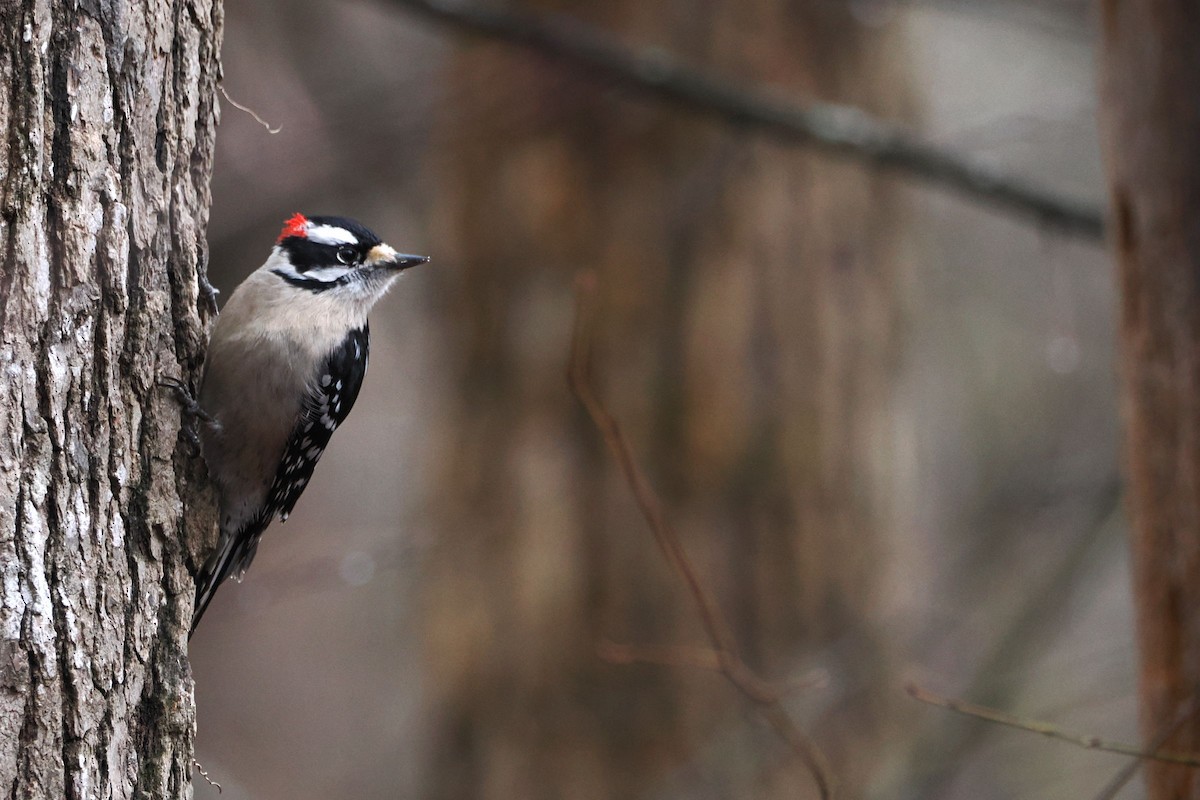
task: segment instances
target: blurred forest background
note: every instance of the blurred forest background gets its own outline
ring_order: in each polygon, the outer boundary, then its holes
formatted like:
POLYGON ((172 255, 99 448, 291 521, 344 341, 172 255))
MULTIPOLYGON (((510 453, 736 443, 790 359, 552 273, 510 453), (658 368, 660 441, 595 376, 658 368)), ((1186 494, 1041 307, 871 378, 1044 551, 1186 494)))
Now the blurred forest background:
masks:
MULTIPOLYGON (((711 671, 601 660, 602 644, 705 645, 696 612, 565 380, 577 272, 597 272, 596 380, 730 623, 747 663, 769 679, 823 675, 822 686, 788 695, 784 706, 826 753, 845 797, 874 798, 1093 797, 1127 761, 958 717, 907 697, 906 681, 1110 738, 1137 741, 1135 654, 1118 474, 1112 269, 1101 244, 1065 236, 950 194, 626 91, 554 59, 433 25, 393 2, 227 2, 224 88, 281 130, 275 135, 224 102, 213 188, 211 281, 226 293, 263 260, 283 219, 295 211, 356 216, 401 250, 432 255, 432 264, 411 272, 373 314, 372 374, 289 523, 272 527, 245 582, 222 591, 190 646, 199 712, 198 759, 230 798, 815 798, 812 779, 749 704, 711 671)), ((1095 118, 1094 23, 1083 0, 661 0, 514 0, 505 7, 565 15, 633 46, 659 48, 699 68, 794 99, 852 105, 1066 196, 1104 203, 1095 118)), ((197 778, 196 797, 218 796, 197 778)))

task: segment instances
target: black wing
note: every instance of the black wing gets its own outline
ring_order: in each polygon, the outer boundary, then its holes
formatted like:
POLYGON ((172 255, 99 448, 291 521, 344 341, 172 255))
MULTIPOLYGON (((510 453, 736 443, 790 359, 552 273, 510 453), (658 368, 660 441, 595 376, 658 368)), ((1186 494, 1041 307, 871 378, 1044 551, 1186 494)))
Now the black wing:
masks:
POLYGON ((367 365, 369 345, 369 331, 365 323, 363 328, 351 331, 341 345, 331 353, 306 398, 295 428, 290 436, 268 497, 267 507, 272 517, 277 514, 285 521, 312 476, 316 464, 337 427, 347 418, 358 396, 367 365))
POLYGON ((285 521, 312 476, 316 464, 337 427, 347 418, 358 396, 368 363, 369 329, 366 324, 361 328, 350 332, 340 346, 330 354, 304 400, 300 414, 288 440, 262 512, 237 532, 222 531, 220 547, 203 566, 196 578, 197 591, 191 627, 193 632, 220 585, 231 575, 240 578, 252 561, 262 534, 278 514, 285 521))

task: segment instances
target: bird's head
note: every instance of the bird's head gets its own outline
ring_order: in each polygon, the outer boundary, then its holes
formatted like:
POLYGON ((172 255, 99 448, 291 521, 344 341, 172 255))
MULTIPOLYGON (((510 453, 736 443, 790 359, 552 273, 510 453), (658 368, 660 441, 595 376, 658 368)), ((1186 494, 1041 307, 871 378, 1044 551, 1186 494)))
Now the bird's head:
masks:
POLYGON ((402 271, 427 261, 427 257, 399 253, 364 226, 352 219, 332 216, 305 216, 297 212, 285 223, 270 257, 264 268, 292 286, 318 294, 332 292, 349 300, 372 303, 381 296, 402 271))

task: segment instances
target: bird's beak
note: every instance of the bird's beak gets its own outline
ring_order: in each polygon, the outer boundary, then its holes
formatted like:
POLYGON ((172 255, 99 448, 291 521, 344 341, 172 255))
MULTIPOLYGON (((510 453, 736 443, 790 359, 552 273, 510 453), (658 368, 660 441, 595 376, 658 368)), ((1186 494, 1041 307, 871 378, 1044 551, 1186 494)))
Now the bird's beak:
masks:
POLYGON ((394 249, 387 245, 382 243, 375 246, 368 254, 367 263, 374 266, 388 268, 397 271, 401 271, 426 262, 430 259, 424 256, 397 253, 394 249))
POLYGON ((393 269, 400 271, 428 262, 430 259, 426 256, 402 254, 396 254, 392 260, 393 269))

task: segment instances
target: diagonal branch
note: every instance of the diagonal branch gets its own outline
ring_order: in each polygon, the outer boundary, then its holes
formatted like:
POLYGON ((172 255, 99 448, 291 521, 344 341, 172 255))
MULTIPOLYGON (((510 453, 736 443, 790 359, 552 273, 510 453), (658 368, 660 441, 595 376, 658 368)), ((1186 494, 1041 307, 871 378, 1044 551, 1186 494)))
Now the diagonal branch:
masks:
MULTIPOLYGON (((729 668, 719 652, 711 648, 680 646, 635 646, 603 640, 597 647, 598 654, 603 660, 616 664, 650 664, 662 666, 694 668, 722 673, 729 668)), ((821 670, 814 670, 782 682, 766 682, 751 672, 742 673, 739 679, 746 682, 753 699, 757 702, 767 704, 780 700, 789 693, 804 690, 824 687, 828 682, 828 676, 821 670)))
POLYGON ((764 719, 772 726, 811 773, 823 800, 833 797, 831 772, 823 754, 813 741, 794 723, 781 704, 782 691, 759 677, 742 659, 737 651, 734 638, 714 598, 699 577, 661 503, 633 455, 616 419, 610 414, 595 393, 591 380, 590 348, 593 318, 594 273, 582 273, 576 283, 576 312, 568 371, 568 384, 603 437, 630 489, 664 557, 683 579, 698 611, 711 650, 654 649, 649 652, 616 645, 602 645, 600 654, 612 656, 614 660, 631 662, 645 656, 660 663, 681 662, 717 670, 746 698, 756 705, 764 719))
MULTIPOLYGON (((1171 739, 1196 712, 1196 698, 1193 697, 1182 705, 1176 714, 1174 719, 1163 725, 1147 749, 1151 752, 1157 752, 1171 739)), ((1094 800, 1114 800, 1122 790, 1127 783, 1135 777, 1142 764, 1142 759, 1135 759, 1128 762, 1116 776, 1095 796, 1094 800)))
POLYGON ((733 123, 762 129, 785 141, 816 148, 875 167, 895 170, 905 176, 958 192, 968 198, 1044 226, 1091 241, 1103 241, 1104 212, 1093 203, 1061 195, 920 138, 901 127, 878 120, 857 108, 819 103, 797 104, 775 91, 742 85, 696 69, 658 49, 633 49, 581 23, 520 13, 451 0, 391 0, 395 5, 460 31, 495 39, 570 63, 623 87, 733 123))
POLYGON ((1147 751, 1137 746, 1065 730, 1052 724, 1011 714, 995 709, 940 695, 915 684, 909 684, 905 690, 918 701, 944 708, 971 717, 1036 733, 1052 739, 1068 742, 1083 748, 1124 755, 1143 760, 1151 760, 1200 768, 1200 755, 1158 750, 1147 751))

